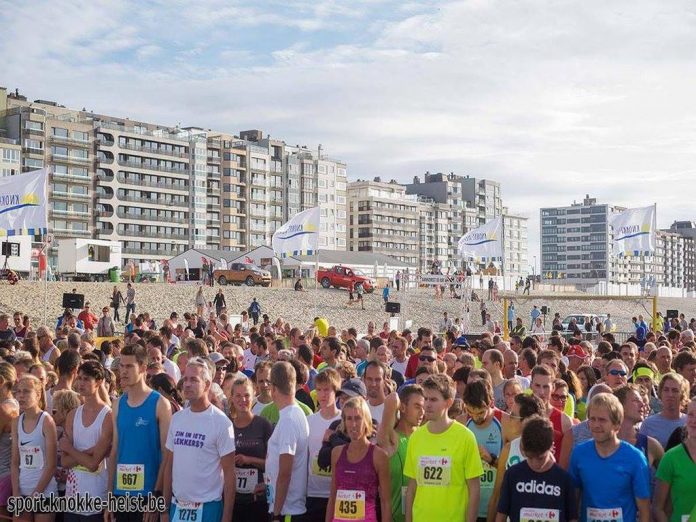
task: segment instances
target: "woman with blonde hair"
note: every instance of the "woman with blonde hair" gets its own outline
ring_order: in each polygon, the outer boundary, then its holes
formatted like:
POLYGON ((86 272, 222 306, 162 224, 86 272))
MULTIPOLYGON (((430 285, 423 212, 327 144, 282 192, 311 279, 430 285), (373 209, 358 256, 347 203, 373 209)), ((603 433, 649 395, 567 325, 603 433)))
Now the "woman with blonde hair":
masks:
POLYGON ((341 422, 339 430, 348 435, 351 442, 332 449, 331 460, 332 477, 331 492, 326 512, 326 521, 355 520, 377 522, 377 500, 379 494, 381 517, 382 522, 391 522, 391 483, 388 456, 383 449, 370 443, 374 430, 371 413, 366 401, 361 397, 353 397, 343 405, 341 422))
MULTIPOLYGON (((11 471, 13 496, 32 496, 42 493, 47 494, 56 493, 57 489, 55 480, 57 445, 56 426, 52 418, 42 409, 45 402, 44 389, 39 379, 32 375, 26 374, 19 379, 16 388, 16 394, 21 413, 12 423, 12 466, 11 471)), ((36 521, 51 522, 56 514, 36 512, 33 517, 36 521)))
POLYGON ((12 488, 10 468, 12 445, 11 434, 12 422, 19 414, 19 404, 13 396, 13 390, 16 380, 16 373, 14 367, 10 364, 6 362, 0 362, 0 515, 7 516, 7 502, 12 493, 12 488))
POLYGON ((236 445, 235 462, 237 477, 237 487, 235 501, 234 517, 236 521, 253 522, 267 518, 268 509, 265 494, 255 494, 256 486, 264 483, 263 477, 268 441, 273 431, 273 427, 268 420, 252 413, 252 406, 254 402, 254 386, 250 379, 244 377, 233 380, 229 401, 236 445))

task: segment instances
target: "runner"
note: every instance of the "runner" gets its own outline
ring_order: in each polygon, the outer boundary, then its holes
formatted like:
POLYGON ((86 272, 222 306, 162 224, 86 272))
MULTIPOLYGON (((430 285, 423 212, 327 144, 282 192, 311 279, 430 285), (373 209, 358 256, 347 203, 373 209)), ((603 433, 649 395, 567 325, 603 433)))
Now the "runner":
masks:
POLYGON ((424 417, 424 399, 422 387, 415 385, 407 385, 400 390, 398 394, 395 392, 386 397, 382 422, 379 426, 378 437, 378 443, 386 452, 389 457, 391 494, 392 522, 405 522, 405 497, 408 481, 403 472, 409 437, 422 424, 424 417))
POLYGON ((337 371, 329 367, 316 376, 315 383, 316 395, 320 410, 307 418, 309 429, 309 451, 307 497, 306 505, 307 511, 304 520, 314 522, 325 522, 328 502, 331 492, 331 468, 321 468, 318 463, 318 456, 327 431, 332 423, 341 419, 341 412, 336 406, 336 393, 340 390, 341 380, 337 371))
POLYGON ((663 448, 666 448, 670 436, 674 430, 683 426, 686 422, 686 415, 680 411, 689 397, 689 383, 679 374, 675 372, 669 372, 662 376, 658 389, 658 394, 662 404, 662 411, 647 418, 641 425, 640 433, 653 437, 659 441, 663 448))
POLYGON ((381 522, 391 522, 391 507, 390 476, 388 458, 383 449, 370 443, 368 439, 372 437, 373 425, 369 408, 365 400, 359 396, 346 401, 342 411, 342 428, 350 438, 350 443, 332 449, 332 472, 331 495, 328 503, 326 521, 356 521, 377 522, 377 500, 379 494, 381 522))
POLYGON ((572 428, 572 421, 568 416, 552 406, 550 402, 554 376, 553 370, 545 365, 538 365, 533 368, 531 375, 531 387, 533 394, 539 398, 546 407, 546 414, 554 427, 554 457, 558 462, 560 458, 564 434, 572 428))
POLYGON ((619 439, 618 435, 623 419, 623 410, 618 399, 612 395, 603 393, 593 397, 588 405, 587 414, 593 439, 577 446, 572 452, 569 471, 575 485, 580 491, 581 505, 580 518, 581 522, 592 522, 609 520, 649 522, 650 518, 650 492, 647 462, 643 454, 630 444, 619 439))
POLYGON ((271 369, 274 364, 270 361, 261 361, 255 364, 255 370, 253 376, 253 381, 255 388, 255 402, 252 409, 253 415, 260 415, 264 408, 273 402, 271 397, 270 388, 271 390, 270 379, 271 369))
POLYGON ((282 361, 274 364, 271 373, 271 392, 275 406, 279 412, 279 418, 273 433, 269 440, 265 472, 266 496, 273 521, 291 522, 293 518, 306 512, 305 502, 307 486, 308 452, 308 442, 309 430, 305 413, 297 404, 294 398, 296 377, 293 367, 287 362, 282 361))
MULTIPOLYGON (((145 348, 139 345, 129 345, 122 348, 119 363, 120 383, 124 393, 113 405, 114 431, 109 464, 109 490, 118 496, 162 494, 163 462, 166 438, 171 418, 171 407, 169 401, 146 385, 147 354, 145 348)), ((113 513, 105 512, 105 522, 119 521, 138 522, 144 519, 153 520, 159 515, 155 513, 132 512, 128 513, 122 512, 113 513)))
MULTIPOLYGON (((85 404, 69 412, 66 419, 64 436, 60 439, 58 447, 62 453, 61 466, 68 469, 65 496, 70 497, 88 494, 93 497, 107 499, 108 473, 106 462, 113 437, 113 420, 110 407, 100 398, 99 390, 104 381, 104 368, 96 361, 86 361, 79 367, 76 383, 76 387, 85 404)), ((68 522, 100 522, 103 517, 101 511, 81 511, 72 513, 65 513, 64 520, 68 522)))
POLYGON ((503 479, 500 498, 497 509, 496 522, 516 522, 534 520, 553 522, 577 521, 577 504, 570 475, 556 464, 552 452, 554 437, 553 425, 545 417, 533 416, 525 421, 521 436, 521 446, 525 459, 507 470, 503 479))
POLYGON ((483 472, 480 482, 480 501, 478 517, 483 518, 487 517, 489 503, 496 480, 498 457, 501 453, 503 445, 502 425, 495 415, 493 406, 495 398, 489 380, 480 380, 467 385, 462 398, 468 418, 466 426, 474 435, 478 444, 478 448, 483 468, 483 472))
MULTIPOLYGON (((21 414, 12 421, 12 464, 11 471, 13 496, 33 496, 40 493, 48 494, 57 493, 57 486, 54 477, 57 455, 57 435, 54 421, 43 409, 45 402, 43 389, 39 380, 32 375, 26 374, 19 378, 15 391, 21 414)), ((51 522, 56 514, 35 512, 34 519, 38 522, 51 522)))
POLYGON ((8 516, 7 507, 8 499, 12 492, 11 468, 12 448, 12 440, 11 436, 13 420, 19 415, 19 404, 13 395, 13 391, 16 381, 16 372, 13 366, 6 362, 0 362, 0 514, 4 516, 8 516))
POLYGON ((237 484, 235 500, 234 521, 239 522, 254 522, 267 519, 268 507, 263 489, 263 474, 269 438, 273 431, 273 427, 266 419, 252 413, 251 406, 254 399, 254 390, 252 382, 247 378, 237 378, 232 385, 231 401, 233 405, 234 416, 233 420, 236 449, 235 459, 237 484))
POLYGON ((455 386, 447 375, 439 374, 428 377, 423 384, 425 400, 425 414, 428 422, 413 433, 408 443, 404 474, 409 480, 406 495, 406 520, 417 522, 428 520, 464 520, 473 521, 477 518, 480 496, 480 477, 483 471, 474 436, 466 427, 450 419, 447 412, 454 402, 455 386))
POLYGON ((183 396, 190 403, 188 407, 176 413, 171 419, 166 442, 163 493, 169 508, 169 517, 172 522, 213 522, 228 521, 232 519, 235 495, 235 441, 232 423, 221 410, 210 404, 209 391, 212 384, 212 376, 208 364, 202 358, 193 358, 188 362, 183 378, 183 396))
POLYGON ((669 450, 661 461, 657 473, 657 481, 654 500, 654 507, 655 517, 658 522, 685 522, 689 520, 694 520, 696 509, 696 450, 696 397, 690 401, 687 411, 687 436, 680 445, 669 450), (671 516, 668 515, 668 498, 671 502, 671 516))

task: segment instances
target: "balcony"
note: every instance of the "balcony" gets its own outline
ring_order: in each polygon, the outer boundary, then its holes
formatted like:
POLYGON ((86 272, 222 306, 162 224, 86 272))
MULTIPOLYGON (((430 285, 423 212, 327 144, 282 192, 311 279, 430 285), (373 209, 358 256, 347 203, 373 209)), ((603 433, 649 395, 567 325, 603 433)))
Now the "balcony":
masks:
MULTIPOLYGON (((156 233, 156 239, 188 240, 188 234, 174 234, 156 233)), ((131 237, 148 237, 150 232, 143 232, 126 230, 124 231, 119 231, 118 234, 122 236, 131 237), (148 234, 147 236, 144 234, 148 234)))
POLYGON ((119 182, 124 184, 136 186, 142 186, 184 192, 188 194, 189 190, 189 186, 183 186, 173 183, 157 182, 146 180, 137 180, 128 178, 118 173, 117 178, 119 182))
POLYGON ((210 163, 218 164, 221 163, 221 157, 219 156, 209 156, 211 155, 207 156, 207 162, 210 163))
POLYGON ((183 249, 172 249, 132 248, 123 248, 121 252, 125 254, 138 255, 151 255, 163 257, 175 256, 176 255, 183 251, 183 249))
POLYGON ((43 148, 26 147, 22 147, 22 152, 26 154, 39 155, 43 156, 45 149, 43 148))
POLYGON ((162 155, 170 157, 183 158, 188 158, 189 156, 188 152, 183 152, 169 151, 157 148, 148 147, 140 145, 136 145, 119 143, 119 147, 122 149, 129 150, 151 154, 162 155))
POLYGON ((88 165, 92 162, 92 158, 85 158, 73 156, 69 156, 60 154, 51 154, 51 161, 58 163, 76 163, 84 165, 88 165))
POLYGON ((91 180, 89 176, 76 175, 68 173, 63 173, 51 172, 52 179, 57 180, 61 179, 73 181, 79 181, 85 183, 91 183, 91 180))
POLYGON ((174 223, 181 224, 187 224, 188 222, 187 218, 182 218, 159 216, 153 216, 145 214, 138 214, 126 212, 117 212, 117 217, 124 219, 141 221, 152 222, 174 223))
POLYGON ((50 194, 53 198, 70 199, 76 199, 87 200, 91 199, 91 194, 85 194, 69 192, 58 191, 52 190, 50 194))
POLYGON ((60 210, 49 208, 51 214, 58 216, 64 216, 79 219, 88 218, 92 215, 89 211, 85 212, 68 210, 60 210))
POLYGON ((69 237, 67 238, 76 237, 82 237, 91 238, 93 234, 89 231, 83 230, 70 229, 54 228, 49 230, 56 236, 60 238, 61 237, 69 237))
POLYGON ((95 211, 95 216, 99 218, 109 218, 113 217, 114 213, 113 211, 101 210, 97 210, 99 211, 95 211))
POLYGON ((49 135, 49 141, 56 143, 67 144, 80 147, 88 148, 92 145, 90 140, 83 141, 85 140, 80 140, 68 137, 59 136, 53 135, 49 135))
POLYGON ((188 209, 189 207, 188 202, 183 202, 175 201, 167 199, 159 198, 152 198, 137 196, 118 196, 118 201, 127 201, 155 205, 172 206, 184 208, 188 209))
POLYGON ((187 169, 174 168, 170 167, 147 165, 140 162, 126 161, 118 160, 118 165, 123 166, 145 170, 154 171, 159 171, 172 173, 184 176, 188 175, 187 169))

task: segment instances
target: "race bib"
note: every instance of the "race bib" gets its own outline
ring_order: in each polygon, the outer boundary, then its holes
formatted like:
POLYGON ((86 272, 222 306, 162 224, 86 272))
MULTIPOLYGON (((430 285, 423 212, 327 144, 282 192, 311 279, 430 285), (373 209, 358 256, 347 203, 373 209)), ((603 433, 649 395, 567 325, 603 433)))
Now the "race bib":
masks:
POLYGON ((117 488, 126 491, 138 491, 144 489, 144 474, 145 466, 142 464, 117 464, 117 488))
POLYGON ((621 507, 605 509, 599 508, 587 507, 587 522, 623 522, 622 509, 621 507))
POLYGON ((175 510, 171 522, 202 522, 203 518, 203 503, 199 502, 186 502, 177 500, 175 503, 175 510))
POLYGON ((334 518, 340 520, 365 520, 365 492, 358 490, 338 490, 336 496, 334 518))
POLYGON ((43 452, 39 446, 23 446, 19 445, 20 453, 20 469, 33 470, 42 469, 44 466, 44 461, 43 452))
POLYGON ((444 487, 449 486, 451 477, 451 458, 447 456, 422 456, 419 461, 417 484, 420 486, 435 486, 444 487))
POLYGON ((320 468, 318 462, 318 456, 315 456, 311 462, 311 470, 313 475, 321 477, 331 477, 331 471, 330 467, 328 468, 320 468))
POLYGON ((558 522, 560 518, 560 511, 555 509, 535 508, 522 508, 520 511, 520 522, 558 522))
POLYGON ((274 505, 274 488, 270 477, 266 475, 265 478, 265 492, 268 506, 272 509, 274 505))
POLYGON ((254 468, 236 468, 237 492, 244 494, 252 494, 254 491, 258 482, 258 469, 254 468))
POLYGON ((488 463, 482 461, 483 467, 483 473, 480 478, 481 489, 493 489, 495 484, 496 474, 497 470, 488 463))

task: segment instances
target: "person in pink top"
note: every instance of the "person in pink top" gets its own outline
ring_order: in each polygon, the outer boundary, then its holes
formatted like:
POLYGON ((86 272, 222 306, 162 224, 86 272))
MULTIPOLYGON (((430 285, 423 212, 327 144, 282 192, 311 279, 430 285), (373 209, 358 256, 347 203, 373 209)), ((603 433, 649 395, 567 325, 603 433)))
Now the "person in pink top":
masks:
POLYGON ((377 496, 379 492, 381 522, 391 522, 391 494, 389 462, 386 452, 381 448, 370 443, 374 428, 368 405, 362 397, 353 397, 345 403, 342 410, 341 430, 350 437, 350 443, 333 449, 331 460, 332 477, 331 492, 326 513, 326 522, 362 521, 377 522, 377 496))

